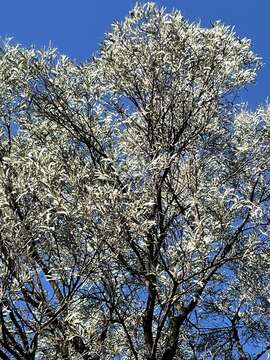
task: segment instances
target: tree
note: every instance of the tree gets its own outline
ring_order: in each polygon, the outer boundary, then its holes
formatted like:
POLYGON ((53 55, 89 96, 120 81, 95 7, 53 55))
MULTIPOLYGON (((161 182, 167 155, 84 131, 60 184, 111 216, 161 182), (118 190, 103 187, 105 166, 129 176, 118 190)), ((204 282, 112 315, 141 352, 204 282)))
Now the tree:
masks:
POLYGON ((238 38, 231 29, 218 22, 208 29, 187 22, 178 11, 167 13, 152 3, 136 6, 123 23, 115 23, 96 57, 83 64, 78 65, 52 48, 41 50, 4 44, 0 61, 1 116, 0 175, 0 243, 1 249, 0 272, 0 358, 4 360, 57 359, 103 360, 108 359, 162 360, 181 359, 263 359, 270 347, 269 297, 270 151, 270 111, 266 104, 253 113, 244 105, 236 103, 238 91, 255 80, 261 61, 250 49, 250 40, 238 38))

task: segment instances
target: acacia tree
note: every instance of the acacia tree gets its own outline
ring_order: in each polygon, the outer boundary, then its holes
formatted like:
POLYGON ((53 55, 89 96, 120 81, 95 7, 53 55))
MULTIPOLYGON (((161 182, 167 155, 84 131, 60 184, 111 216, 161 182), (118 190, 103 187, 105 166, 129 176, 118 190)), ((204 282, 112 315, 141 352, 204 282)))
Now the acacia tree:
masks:
POLYGON ((0 157, 0 274, 0 358, 4 360, 57 359, 145 359, 149 360, 192 359, 262 359, 270 348, 269 307, 269 222, 270 110, 265 106, 252 113, 234 101, 237 91, 254 80, 261 61, 250 51, 250 40, 238 38, 229 27, 216 23, 209 29, 187 22, 178 11, 168 13, 150 3, 136 6, 123 23, 114 24, 95 59, 79 65, 52 49, 38 50, 4 44, 0 61, 0 117, 1 134, 0 157))

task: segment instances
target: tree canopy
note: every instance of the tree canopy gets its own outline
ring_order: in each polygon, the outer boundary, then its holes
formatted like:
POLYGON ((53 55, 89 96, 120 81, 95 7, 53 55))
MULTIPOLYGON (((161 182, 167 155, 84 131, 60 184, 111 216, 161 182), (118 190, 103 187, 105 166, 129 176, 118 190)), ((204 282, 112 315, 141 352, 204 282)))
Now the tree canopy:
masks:
POLYGON ((39 359, 123 360, 262 359, 270 348, 270 281, 269 247, 270 151, 270 110, 266 104, 252 113, 245 104, 237 104, 237 92, 255 80, 257 71, 261 66, 260 59, 252 52, 249 39, 239 39, 232 29, 218 22, 209 29, 185 20, 179 11, 168 12, 152 3, 136 5, 123 22, 114 24, 95 57, 82 64, 76 63, 53 48, 39 49, 3 44, 0 63, 0 359, 32 360, 39 359))

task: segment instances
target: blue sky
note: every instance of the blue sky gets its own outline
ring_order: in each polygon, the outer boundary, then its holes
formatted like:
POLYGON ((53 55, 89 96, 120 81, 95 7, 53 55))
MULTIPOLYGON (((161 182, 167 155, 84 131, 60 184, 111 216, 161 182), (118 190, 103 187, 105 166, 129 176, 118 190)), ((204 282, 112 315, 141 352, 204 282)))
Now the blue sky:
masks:
MULTIPOLYGON (((10 0, 1 2, 1 10, 0 33, 2 37, 9 36, 13 37, 15 42, 28 46, 33 44, 39 47, 46 45, 50 42, 62 52, 70 56, 80 62, 86 60, 98 47, 103 38, 105 32, 109 32, 112 21, 123 19, 136 2, 135 0, 45 0, 41 1, 33 0, 10 0)), ((202 25, 207 26, 216 20, 221 20, 227 24, 234 25, 236 31, 239 35, 251 38, 253 42, 253 50, 263 58, 265 66, 260 72, 256 85, 243 92, 243 100, 248 100, 253 107, 262 102, 270 95, 270 43, 269 39, 270 33, 270 23, 269 19, 270 9, 270 0, 157 0, 156 3, 169 9, 176 8, 181 10, 184 16, 192 21, 201 20, 202 25)))

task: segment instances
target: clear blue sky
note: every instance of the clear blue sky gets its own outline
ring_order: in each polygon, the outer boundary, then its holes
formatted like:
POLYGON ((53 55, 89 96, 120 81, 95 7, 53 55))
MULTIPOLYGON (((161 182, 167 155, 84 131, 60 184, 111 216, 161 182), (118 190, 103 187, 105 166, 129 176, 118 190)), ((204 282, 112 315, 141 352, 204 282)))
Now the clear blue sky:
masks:
MULTIPOLYGON (((95 51, 102 40, 104 33, 110 31, 110 25, 113 21, 122 19, 135 4, 136 0, 23 0, 7 0, 1 2, 1 10, 0 33, 2 37, 9 36, 13 37, 15 42, 28 46, 33 44, 39 47, 46 45, 50 42, 62 52, 79 61, 84 61, 95 51)), ((270 0, 157 0, 156 3, 170 9, 175 8, 180 9, 185 17, 193 21, 200 20, 203 25, 207 26, 216 20, 221 20, 227 24, 235 25, 235 29, 238 34, 252 39, 254 51, 263 58, 265 65, 258 78, 257 84, 244 93, 244 100, 248 100, 253 106, 264 101, 270 94, 270 22, 269 18, 270 12, 270 0)))

